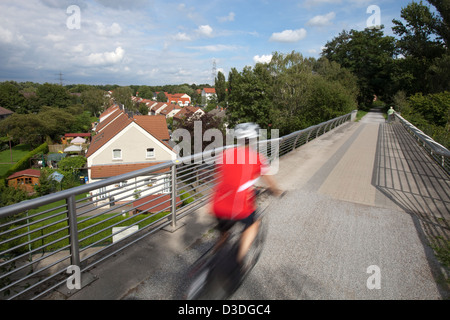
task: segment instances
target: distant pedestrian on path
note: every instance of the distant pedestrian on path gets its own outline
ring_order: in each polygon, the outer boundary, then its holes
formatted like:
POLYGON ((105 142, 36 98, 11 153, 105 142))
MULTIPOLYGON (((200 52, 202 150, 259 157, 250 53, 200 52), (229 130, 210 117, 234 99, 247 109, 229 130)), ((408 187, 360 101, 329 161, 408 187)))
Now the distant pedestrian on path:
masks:
POLYGON ((394 115, 395 109, 394 111, 393 107, 392 105, 388 111, 387 110, 388 119, 388 123, 389 123, 394 120, 394 115))

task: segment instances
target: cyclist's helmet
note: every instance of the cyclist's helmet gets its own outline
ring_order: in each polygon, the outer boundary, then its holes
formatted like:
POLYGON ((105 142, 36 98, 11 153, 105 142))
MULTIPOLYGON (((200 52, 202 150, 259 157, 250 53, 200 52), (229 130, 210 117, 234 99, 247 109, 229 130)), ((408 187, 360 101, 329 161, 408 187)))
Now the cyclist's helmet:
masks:
POLYGON ((259 137, 259 128, 258 124, 254 123, 242 123, 237 125, 236 126, 234 130, 235 136, 238 140, 239 140, 247 138, 248 139, 253 139, 259 137))

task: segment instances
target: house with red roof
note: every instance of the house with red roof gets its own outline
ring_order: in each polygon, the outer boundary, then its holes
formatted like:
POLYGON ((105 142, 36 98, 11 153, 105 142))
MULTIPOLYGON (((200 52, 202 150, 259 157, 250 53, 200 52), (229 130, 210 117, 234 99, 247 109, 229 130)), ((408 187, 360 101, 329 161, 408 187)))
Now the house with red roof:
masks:
POLYGON ((192 106, 188 106, 183 108, 173 116, 174 121, 182 121, 186 119, 188 120, 192 118, 190 117, 197 116, 201 117, 205 113, 201 108, 192 106))
MULTIPOLYGON (((168 143, 170 138, 165 116, 159 115, 138 115, 130 116, 123 111, 115 117, 111 116, 108 125, 102 127, 93 137, 87 153, 88 179, 90 183, 153 166, 157 164, 176 159, 176 154, 168 143)), ((160 172, 156 172, 150 175, 142 176, 97 190, 91 193, 100 203, 109 202, 113 199, 119 201, 128 201, 145 196, 156 193, 169 193, 170 178, 167 170, 160 172), (159 186, 150 188, 155 185, 159 186)))
POLYGON ((189 106, 191 103, 191 98, 189 95, 181 93, 173 94, 171 94, 165 93, 167 97, 168 100, 166 101, 170 104, 175 104, 181 106, 189 106))
POLYGON ((149 114, 152 115, 159 115, 161 111, 169 105, 168 103, 160 102, 155 102, 149 106, 149 114))
POLYGON ((202 92, 201 93, 202 100, 202 104, 205 104, 211 99, 217 98, 217 94, 216 93, 215 88, 203 88, 202 92))
POLYGON ((34 186, 39 185, 39 179, 41 174, 40 170, 32 169, 28 169, 19 171, 6 178, 9 187, 19 188, 29 193, 35 193, 34 186))
POLYGON ((169 104, 171 105, 168 105, 159 112, 159 114, 164 116, 167 118, 173 118, 174 114, 175 115, 183 109, 178 105, 174 104, 169 104))

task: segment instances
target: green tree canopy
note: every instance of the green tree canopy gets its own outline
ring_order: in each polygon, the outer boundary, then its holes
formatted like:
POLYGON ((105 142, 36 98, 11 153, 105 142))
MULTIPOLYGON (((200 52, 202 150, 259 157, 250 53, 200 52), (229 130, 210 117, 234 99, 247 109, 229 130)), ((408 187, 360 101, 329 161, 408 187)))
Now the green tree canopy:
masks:
POLYGON ((25 98, 22 93, 20 93, 18 84, 14 82, 6 82, 0 83, 0 106, 14 112, 22 113, 26 113, 27 106, 27 102, 25 98))
POLYGON ((358 99, 360 106, 369 106, 373 100, 374 95, 381 96, 388 91, 391 84, 391 72, 396 54, 395 39, 389 36, 384 36, 383 27, 379 29, 375 28, 367 28, 362 31, 352 30, 350 32, 344 31, 332 40, 327 42, 321 56, 338 63, 344 68, 349 69, 357 78, 360 93, 358 99))
POLYGON ((217 102, 220 104, 225 102, 226 100, 226 82, 224 74, 220 71, 218 71, 217 76, 215 79, 215 88, 217 96, 217 102))
POLYGON ((68 107, 71 103, 71 98, 67 90, 63 86, 55 84, 45 83, 39 86, 36 93, 38 99, 38 103, 40 107, 45 106, 64 108, 68 107))

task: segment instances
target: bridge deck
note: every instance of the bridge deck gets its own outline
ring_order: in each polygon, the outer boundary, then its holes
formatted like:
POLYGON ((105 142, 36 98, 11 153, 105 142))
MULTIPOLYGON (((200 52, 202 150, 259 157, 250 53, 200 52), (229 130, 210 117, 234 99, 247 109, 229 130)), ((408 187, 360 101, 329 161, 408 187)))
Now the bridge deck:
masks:
MULTIPOLYGON (((277 179, 288 194, 281 201, 269 203, 269 236, 260 262, 232 299, 441 299, 450 297, 445 285, 446 271, 441 268, 430 247, 430 241, 450 240, 450 178, 432 161, 426 156, 398 123, 386 124, 381 114, 369 113, 362 121, 343 125, 331 133, 326 134, 282 158, 277 179), (370 289, 373 266, 380 276, 379 289, 370 289)), ((201 211, 185 218, 185 226, 174 233, 161 232, 129 250, 118 255, 115 260, 93 270, 98 277, 90 286, 71 296, 70 299, 179 299, 184 289, 186 269, 211 243, 207 233, 213 223, 211 217, 201 211)))

